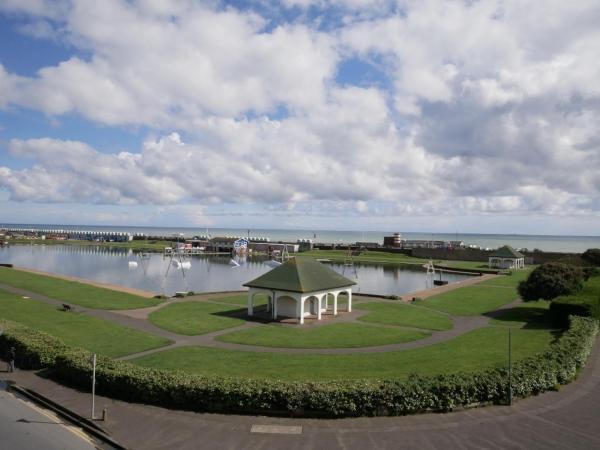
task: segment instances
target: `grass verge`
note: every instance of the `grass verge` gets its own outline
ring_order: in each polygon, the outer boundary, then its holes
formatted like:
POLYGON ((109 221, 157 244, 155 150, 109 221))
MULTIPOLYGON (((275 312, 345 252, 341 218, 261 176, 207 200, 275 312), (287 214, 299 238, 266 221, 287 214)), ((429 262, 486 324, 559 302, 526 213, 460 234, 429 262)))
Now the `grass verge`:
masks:
POLYGON ((87 308, 100 309, 133 309, 154 306, 161 302, 157 299, 143 297, 77 282, 32 273, 20 270, 0 267, 0 283, 37 293, 57 300, 82 306, 87 308))
POLYGON ((149 320, 159 327, 178 334, 187 335, 199 335, 245 324, 245 320, 231 315, 241 310, 240 308, 199 301, 192 301, 188 302, 171 304, 149 314, 149 320))
POLYGON ((473 286, 468 286, 458 289, 433 296, 417 303, 426 307, 453 315, 470 316, 480 315, 497 309, 502 306, 513 301, 519 297, 514 289, 502 287, 481 286, 477 285, 473 286))
POLYGON ((406 326, 432 330, 448 330, 452 328, 452 321, 444 315, 436 311, 432 311, 425 308, 401 303, 379 302, 372 302, 370 303, 360 303, 355 306, 356 309, 362 309, 370 311, 368 314, 359 318, 360 321, 392 325, 406 326))
POLYGON ((168 340, 80 313, 60 311, 55 307, 30 299, 24 299, 20 296, 0 290, 0 318, 21 323, 34 329, 45 332, 60 339, 70 346, 80 347, 110 357, 117 357, 140 352, 169 344, 168 340))
MULTIPOLYGON (((370 379, 374 380, 389 379, 406 379, 410 374, 429 375, 448 374, 504 366, 507 362, 507 330, 503 327, 488 327, 475 330, 450 341, 421 348, 394 352, 341 355, 293 354, 228 350, 203 347, 181 347, 156 353, 133 360, 136 364, 146 367, 179 370, 205 375, 295 381, 370 379)), ((545 350, 555 336, 549 330, 529 330, 515 329, 512 334, 513 356, 515 361, 545 350)))
POLYGON ((225 342, 272 347, 295 348, 347 348, 366 347, 405 342, 421 339, 430 335, 426 332, 380 327, 376 328, 366 325, 351 323, 340 323, 336 324, 324 325, 314 327, 300 328, 278 325, 268 325, 255 327, 219 336, 217 340, 225 342))

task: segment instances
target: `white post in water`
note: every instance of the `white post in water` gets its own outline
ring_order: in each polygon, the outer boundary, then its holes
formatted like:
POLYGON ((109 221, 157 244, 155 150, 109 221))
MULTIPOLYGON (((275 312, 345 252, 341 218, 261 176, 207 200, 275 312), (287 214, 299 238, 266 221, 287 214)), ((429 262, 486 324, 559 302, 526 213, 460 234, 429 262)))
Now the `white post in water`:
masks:
POLYGON ((92 358, 92 396, 91 415, 91 419, 94 420, 95 416, 95 384, 96 362, 96 354, 94 354, 92 358))

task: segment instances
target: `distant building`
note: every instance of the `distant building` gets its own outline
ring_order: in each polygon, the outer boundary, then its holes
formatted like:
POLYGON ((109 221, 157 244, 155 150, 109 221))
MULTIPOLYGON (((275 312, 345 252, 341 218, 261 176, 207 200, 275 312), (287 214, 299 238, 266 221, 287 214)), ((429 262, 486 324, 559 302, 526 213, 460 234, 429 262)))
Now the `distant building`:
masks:
POLYGON ((463 241, 454 241, 432 240, 409 240, 403 239, 400 233, 394 233, 394 235, 384 237, 383 247, 392 248, 409 249, 420 248, 443 249, 450 249, 463 248, 465 245, 463 241))
POLYGON ((489 254, 488 262, 489 268, 506 269, 522 269, 525 265, 525 256, 510 246, 506 245, 489 254))

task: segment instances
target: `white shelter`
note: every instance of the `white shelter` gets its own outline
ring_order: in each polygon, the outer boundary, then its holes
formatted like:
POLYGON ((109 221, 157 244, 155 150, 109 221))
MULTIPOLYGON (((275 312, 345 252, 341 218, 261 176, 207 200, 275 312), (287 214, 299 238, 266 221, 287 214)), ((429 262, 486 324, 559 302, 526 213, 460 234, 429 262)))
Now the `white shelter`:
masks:
POLYGON ((490 268, 507 269, 521 269, 525 267, 525 262, 524 255, 507 245, 498 249, 488 256, 488 264, 490 268))
POLYGON ((333 298, 333 315, 338 315, 338 297, 342 294, 348 294, 347 311, 352 312, 352 286, 357 283, 341 275, 329 267, 311 258, 301 257, 296 257, 288 260, 284 263, 263 275, 245 284, 249 288, 248 295, 248 315, 252 316, 254 312, 254 297, 258 294, 264 294, 270 298, 266 309, 274 320, 281 316, 297 318, 300 324, 304 324, 305 317, 312 315, 316 316, 318 321, 322 319, 322 313, 327 311, 329 296, 333 298))

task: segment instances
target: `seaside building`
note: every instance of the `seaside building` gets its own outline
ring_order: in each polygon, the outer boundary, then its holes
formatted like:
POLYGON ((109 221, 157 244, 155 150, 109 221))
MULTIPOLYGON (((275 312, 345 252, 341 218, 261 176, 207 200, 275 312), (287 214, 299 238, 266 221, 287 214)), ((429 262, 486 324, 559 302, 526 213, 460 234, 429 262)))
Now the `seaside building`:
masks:
POLYGON ((489 268, 506 269, 520 269, 525 267, 525 256, 510 246, 506 245, 489 254, 488 261, 489 268))
POLYGON ((419 248, 442 249, 449 249, 464 248, 465 245, 463 241, 454 241, 432 240, 409 240, 402 238, 401 233, 394 233, 393 236, 384 236, 383 246, 388 248, 411 249, 419 248))
POLYGON ((333 315, 338 315, 338 297, 342 294, 348 294, 347 311, 352 312, 352 287, 356 283, 323 264, 311 258, 295 257, 257 278, 243 285, 248 287, 248 315, 252 316, 254 312, 254 297, 258 294, 264 294, 270 297, 266 310, 272 318, 285 317, 296 318, 302 325, 306 316, 316 316, 317 320, 322 320, 322 314, 328 310, 328 299, 330 294, 333 299, 333 315))

